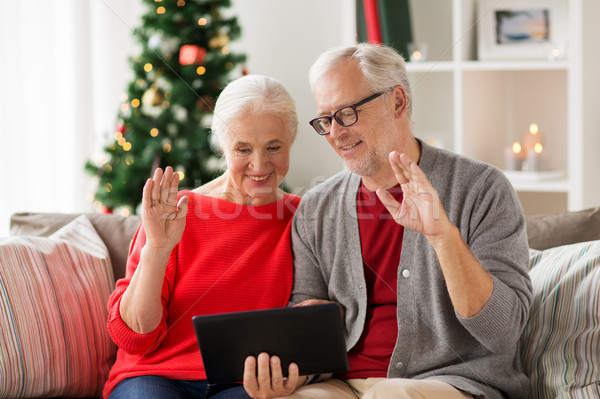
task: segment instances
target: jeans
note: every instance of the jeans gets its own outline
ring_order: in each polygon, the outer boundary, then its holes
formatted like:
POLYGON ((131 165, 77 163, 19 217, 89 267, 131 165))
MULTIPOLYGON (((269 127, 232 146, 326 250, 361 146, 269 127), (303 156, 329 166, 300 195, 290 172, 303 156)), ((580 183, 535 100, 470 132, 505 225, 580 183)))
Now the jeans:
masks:
POLYGON ((204 380, 198 381, 174 380, 152 375, 148 376, 141 376, 129 378, 122 381, 117 385, 110 395, 108 399, 135 399, 158 398, 190 399, 194 398, 203 399, 250 399, 242 386, 237 384, 227 385, 210 385, 204 380))

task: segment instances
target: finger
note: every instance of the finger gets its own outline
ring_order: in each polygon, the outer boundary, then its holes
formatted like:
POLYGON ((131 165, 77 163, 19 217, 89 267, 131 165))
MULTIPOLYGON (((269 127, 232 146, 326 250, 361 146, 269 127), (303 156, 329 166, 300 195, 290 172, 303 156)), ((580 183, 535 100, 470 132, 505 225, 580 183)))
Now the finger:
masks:
POLYGON ((269 358, 271 357, 266 353, 260 353, 257 360, 257 365, 258 385, 261 390, 265 389, 270 390, 271 388, 271 380, 269 358))
POLYGON ((384 189, 377 189, 376 194, 384 205, 388 211, 397 222, 400 215, 401 204, 394 198, 394 196, 384 189))
POLYGON ((244 388, 250 397, 255 397, 258 393, 258 382, 256 378, 256 358, 252 356, 248 356, 245 361, 243 375, 243 384, 244 388))
POLYGON ((157 168, 154 173, 153 179, 153 185, 151 198, 152 202, 161 200, 160 199, 160 185, 163 174, 163 172, 161 168, 157 168))
POLYGON ((276 392, 282 392, 284 389, 284 381, 281 363, 279 357, 273 355, 270 360, 271 383, 272 389, 276 392))
POLYGON ((168 204, 173 204, 177 203, 178 188, 180 176, 179 173, 173 173, 173 175, 171 179, 170 184, 168 188, 167 201, 168 204))
POLYGON ((298 384, 299 378, 299 369, 296 363, 291 362, 288 368, 288 376, 286 380, 284 385, 285 391, 284 393, 289 395, 293 392, 298 384))
POLYGON ((401 159, 400 155, 396 151, 392 151, 389 155, 389 161, 391 165, 397 181, 402 185, 408 183, 409 179, 407 175, 407 170, 401 159))
POLYGON ((171 166, 167 166, 161 181, 160 188, 160 202, 170 205, 175 205, 177 201, 168 202, 169 198, 169 194, 172 178, 173 180, 173 170, 171 166))
POLYGON ((176 219, 182 219, 186 217, 188 209, 189 197, 185 196, 184 196, 179 199, 179 200, 177 204, 176 217, 176 219))
POLYGON ((331 301, 319 299, 307 299, 293 306, 296 307, 311 306, 315 305, 331 303, 331 301))
POLYGON ((151 205, 152 195, 153 184, 153 180, 150 178, 148 178, 143 188, 142 197, 142 209, 149 209, 151 205))

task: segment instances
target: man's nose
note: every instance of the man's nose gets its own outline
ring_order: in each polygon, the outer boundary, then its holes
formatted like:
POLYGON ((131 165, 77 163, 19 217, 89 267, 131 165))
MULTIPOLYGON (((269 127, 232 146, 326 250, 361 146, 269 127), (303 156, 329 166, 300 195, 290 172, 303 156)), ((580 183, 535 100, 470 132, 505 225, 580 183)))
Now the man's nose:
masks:
POLYGON ((342 126, 335 118, 332 118, 331 125, 330 133, 328 134, 332 137, 330 138, 335 138, 340 136, 347 131, 347 127, 342 126))

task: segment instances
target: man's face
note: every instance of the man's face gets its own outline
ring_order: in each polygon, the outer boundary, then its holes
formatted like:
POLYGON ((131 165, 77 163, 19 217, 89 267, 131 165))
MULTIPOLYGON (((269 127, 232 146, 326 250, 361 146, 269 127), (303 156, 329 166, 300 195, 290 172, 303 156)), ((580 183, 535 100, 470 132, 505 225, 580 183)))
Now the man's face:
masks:
MULTIPOLYGON (((388 154, 393 150, 398 133, 394 133, 392 126, 393 116, 393 104, 389 92, 357 108, 358 121, 353 125, 346 128, 333 119, 330 133, 325 136, 329 143, 343 160, 350 171, 362 176, 372 176, 388 165, 388 154)), ((369 87, 360 70, 356 61, 350 59, 345 61, 321 78, 316 86, 315 94, 318 116, 330 116, 342 107, 354 104, 374 94, 369 87)))

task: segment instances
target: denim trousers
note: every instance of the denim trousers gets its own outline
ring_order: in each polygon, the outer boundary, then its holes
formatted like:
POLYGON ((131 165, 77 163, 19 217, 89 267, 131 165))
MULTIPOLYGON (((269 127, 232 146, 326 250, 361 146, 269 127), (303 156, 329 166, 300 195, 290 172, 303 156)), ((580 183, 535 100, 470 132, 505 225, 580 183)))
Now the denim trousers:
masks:
POLYGON ((118 384, 109 396, 109 399, 135 399, 158 398, 190 399, 194 398, 203 399, 250 399, 242 385, 237 384, 231 385, 213 385, 209 384, 204 380, 197 381, 183 380, 174 380, 156 376, 139 376, 125 379, 118 384))

